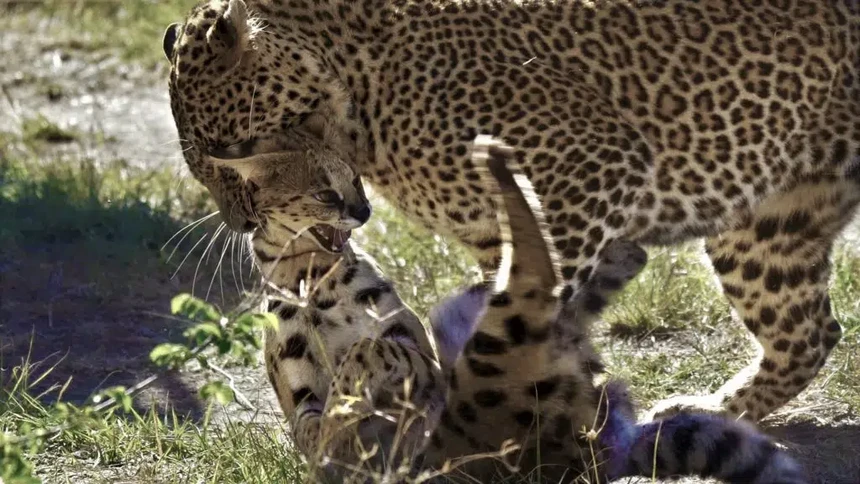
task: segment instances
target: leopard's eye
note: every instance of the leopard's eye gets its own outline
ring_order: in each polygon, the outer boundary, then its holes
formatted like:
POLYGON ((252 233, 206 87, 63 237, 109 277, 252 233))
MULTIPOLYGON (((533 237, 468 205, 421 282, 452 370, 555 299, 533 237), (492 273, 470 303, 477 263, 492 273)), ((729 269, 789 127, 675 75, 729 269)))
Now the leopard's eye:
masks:
POLYGON ((314 198, 322 203, 333 205, 338 204, 342 199, 339 193, 335 191, 330 189, 326 189, 316 193, 313 196, 314 198))
POLYGON ((217 148, 213 148, 209 150, 210 156, 226 160, 232 160, 246 158, 255 154, 258 141, 256 138, 252 138, 245 141, 225 147, 217 148))

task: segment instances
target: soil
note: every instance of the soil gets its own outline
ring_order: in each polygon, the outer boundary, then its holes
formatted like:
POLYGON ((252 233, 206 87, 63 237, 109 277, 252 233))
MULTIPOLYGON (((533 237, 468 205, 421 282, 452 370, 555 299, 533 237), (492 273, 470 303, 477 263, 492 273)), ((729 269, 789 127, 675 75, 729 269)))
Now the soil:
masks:
MULTIPOLYGON (((172 296, 190 291, 196 278, 196 296, 209 284, 218 257, 210 258, 196 271, 197 258, 194 254, 177 275, 172 277, 179 256, 170 265, 164 261, 172 246, 163 253, 144 249, 129 261, 119 246, 115 252, 107 241, 105 251, 94 254, 91 246, 59 237, 57 242, 7 248, 0 254, 0 381, 6 380, 11 369, 25 359, 38 363, 36 370, 54 369, 36 390, 71 381, 62 398, 79 404, 101 389, 119 385, 130 387, 156 372, 147 355, 159 342, 181 342, 184 325, 170 317, 169 304, 172 296)), ((20 133, 23 121, 40 115, 57 126, 74 134, 73 139, 49 140, 41 156, 73 160, 88 157, 98 165, 121 159, 134 166, 172 169, 180 176, 186 176, 170 109, 164 72, 123 63, 113 53, 91 52, 14 30, 6 30, 0 38, 4 61, 0 67, 0 132, 20 133)), ((179 413, 202 417, 204 408, 196 393, 204 374, 196 370, 162 373, 136 402, 143 409, 168 402, 179 413)), ((237 388, 259 407, 263 418, 279 418, 280 412, 262 369, 258 368, 229 368, 237 388)), ((233 279, 238 267, 232 267, 215 280, 211 301, 225 308, 232 308, 239 299, 233 279)), ((233 418, 246 418, 247 410, 233 404, 224 409, 233 418)), ((57 393, 49 392, 45 398, 50 401, 57 393)), ((244 265, 246 283, 249 266, 244 265)), ((231 265, 241 263, 234 258, 231 265)))

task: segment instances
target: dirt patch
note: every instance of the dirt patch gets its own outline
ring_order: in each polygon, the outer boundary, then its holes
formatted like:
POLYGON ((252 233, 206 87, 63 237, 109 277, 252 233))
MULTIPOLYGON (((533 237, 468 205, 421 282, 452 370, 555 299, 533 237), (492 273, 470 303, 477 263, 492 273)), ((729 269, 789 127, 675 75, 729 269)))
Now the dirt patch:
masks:
MULTIPOLYGON (((70 233, 43 230, 34 222, 28 237, 35 242, 6 246, 0 256, 0 356, 3 373, 28 358, 42 370, 54 367, 37 391, 72 380, 62 398, 80 404, 98 390, 116 385, 132 386, 157 370, 149 363, 148 354, 157 343, 181 340, 185 325, 170 316, 170 298, 181 292, 210 293, 212 302, 229 309, 239 300, 239 286, 251 286, 247 264, 235 246, 223 251, 220 239, 205 262, 197 266, 206 241, 198 246, 175 277, 174 268, 207 230, 210 236, 216 227, 206 225, 184 241, 171 263, 165 261, 174 246, 161 253, 158 249, 171 235, 135 246, 124 240, 112 240, 122 226, 98 231, 97 241, 85 235, 92 227, 73 227, 70 233), (216 277, 215 269, 220 258, 224 262, 216 277)), ((24 19, 25 24, 4 29, 0 42, 5 61, 0 67, 0 130, 25 143, 33 156, 31 162, 93 160, 98 167, 121 160, 134 167, 175 170, 179 179, 187 176, 169 106, 164 69, 149 69, 121 62, 115 52, 86 49, 73 42, 58 42, 50 37, 31 34, 45 25, 37 16, 24 19), (35 119, 44 124, 35 135, 27 131, 35 119), (27 136, 37 136, 39 143, 27 143, 27 136)), ((163 408, 166 402, 181 414, 202 415, 203 406, 196 394, 205 374, 192 370, 163 373, 137 402, 143 410, 153 401, 163 408)), ((229 368, 240 391, 258 402, 266 414, 276 418, 274 400, 261 368, 229 368)), ((247 412, 232 406, 225 410, 239 418, 247 412)), ((139 220, 147 221, 146 207, 142 206, 139 220)), ((5 157, 4 147, 0 146, 0 162, 5 157)), ((49 392, 47 401, 57 396, 49 392)))
MULTIPOLYGON (((5 29, 0 42, 5 61, 0 67, 0 84, 2 91, 0 102, 0 131, 19 133, 25 120, 40 115, 64 129, 82 134, 76 143, 57 143, 52 146, 51 154, 105 160, 123 159, 134 165, 152 167, 174 167, 179 171, 182 165, 177 136, 170 109, 164 69, 148 69, 124 63, 111 52, 82 50, 72 43, 58 43, 47 36, 42 37, 14 29, 5 29)), ((34 19, 31 28, 38 28, 39 21, 34 19)))

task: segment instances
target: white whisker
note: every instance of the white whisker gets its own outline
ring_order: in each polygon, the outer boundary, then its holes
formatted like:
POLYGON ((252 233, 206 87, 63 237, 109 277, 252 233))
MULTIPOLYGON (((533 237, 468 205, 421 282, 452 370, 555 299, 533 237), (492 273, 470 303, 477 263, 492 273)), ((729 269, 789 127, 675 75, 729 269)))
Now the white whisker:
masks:
POLYGON ((211 289, 215 279, 216 275, 219 277, 219 280, 221 292, 221 299, 222 303, 224 302, 223 283, 221 276, 221 270, 222 264, 226 250, 228 246, 226 237, 222 246, 222 251, 214 272, 210 280, 210 283, 207 289, 206 295, 204 299, 208 300, 211 289))
POLYGON ((188 142, 188 140, 181 138, 177 138, 156 144, 156 146, 166 146, 175 143, 179 143, 184 142, 182 141, 188 142))
MULTIPOLYGON (((245 262, 250 259, 251 255, 249 253, 250 237, 240 236, 240 237, 237 243, 238 263, 240 282, 243 292, 246 291, 244 283, 244 279, 242 267, 245 262)), ((250 265, 253 271, 253 261, 250 265)))
POLYGON ((171 277, 172 280, 177 274, 188 258, 193 252, 196 248, 205 238, 209 234, 206 231, 200 239, 191 249, 182 260, 177 268, 171 277))
POLYGON ((198 275, 200 267, 203 261, 207 256, 211 248, 220 235, 222 231, 226 228, 226 224, 222 222, 217 229, 213 235, 209 243, 204 250, 203 254, 201 254, 200 258, 196 267, 192 281, 192 285, 191 294, 194 295, 195 293, 196 282, 198 275))
POLYGON ((230 244, 230 266, 234 284, 237 294, 241 294, 241 289, 240 291, 238 280, 236 276, 235 266, 236 260, 236 233, 231 233, 229 238, 230 244))
MULTIPOLYGON (((180 229, 161 247, 159 251, 163 251, 168 244, 185 230, 188 229, 190 233, 197 226, 219 213, 220 212, 216 211, 208 215, 202 217, 188 224, 180 229)), ((181 243, 185 237, 183 237, 177 244, 177 248, 181 243)), ((172 258, 173 253, 171 253, 172 258)), ((175 248, 173 252, 175 252, 175 248)), ((168 257, 168 261, 170 260, 168 257)))

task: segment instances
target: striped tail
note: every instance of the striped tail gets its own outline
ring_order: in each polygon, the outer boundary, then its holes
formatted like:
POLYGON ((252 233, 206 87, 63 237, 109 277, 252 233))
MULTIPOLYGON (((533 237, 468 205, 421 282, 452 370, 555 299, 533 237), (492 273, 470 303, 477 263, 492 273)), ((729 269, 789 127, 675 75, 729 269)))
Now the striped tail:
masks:
POLYGON ((610 449, 610 459, 606 466, 608 480, 629 476, 665 478, 694 475, 714 478, 731 484, 804 484, 807 480, 800 466, 785 452, 750 424, 717 416, 701 414, 679 414, 666 419, 639 425, 634 425, 629 401, 621 384, 609 383, 606 387, 610 405, 610 413, 601 435, 601 442, 610 449), (612 407, 612 400, 616 400, 616 408, 612 407))

